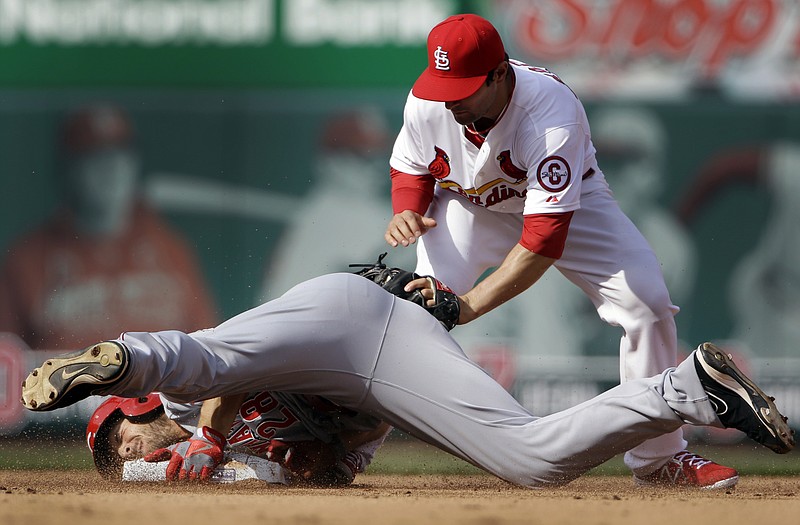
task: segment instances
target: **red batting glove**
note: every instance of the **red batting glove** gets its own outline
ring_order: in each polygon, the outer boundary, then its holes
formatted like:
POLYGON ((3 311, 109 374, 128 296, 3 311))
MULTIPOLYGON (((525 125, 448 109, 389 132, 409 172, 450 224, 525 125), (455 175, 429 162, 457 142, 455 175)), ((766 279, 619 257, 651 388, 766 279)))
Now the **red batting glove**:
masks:
POLYGON ((159 449, 144 457, 145 462, 157 462, 169 460, 166 472, 166 479, 170 481, 183 480, 195 480, 208 481, 214 470, 222 461, 224 456, 223 452, 227 442, 225 437, 214 429, 205 426, 198 428, 189 439, 166 448, 159 449))

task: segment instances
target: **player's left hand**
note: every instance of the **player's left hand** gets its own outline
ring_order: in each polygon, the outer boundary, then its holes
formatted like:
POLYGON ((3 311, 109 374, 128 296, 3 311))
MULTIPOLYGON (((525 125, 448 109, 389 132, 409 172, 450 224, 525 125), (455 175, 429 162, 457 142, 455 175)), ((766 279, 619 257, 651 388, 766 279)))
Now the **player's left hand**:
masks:
POLYGON ((428 276, 424 276, 415 279, 407 283, 404 287, 404 291, 408 292, 412 292, 417 289, 426 301, 425 306, 434 306, 435 300, 436 282, 444 286, 441 282, 434 278, 428 276))
POLYGON ((416 273, 398 268, 388 268, 382 261, 388 253, 384 252, 375 264, 351 264, 350 267, 361 267, 357 274, 377 284, 387 291, 400 298, 421 306, 438 320, 449 331, 460 323, 460 298, 447 286, 433 276, 420 276, 416 273))
POLYGON ((422 276, 407 283, 403 288, 405 292, 409 292, 418 291, 425 303, 423 306, 444 325, 447 330, 451 330, 458 324, 464 324, 461 320, 461 298, 454 293, 449 287, 434 277, 430 276, 422 276))
POLYGON ((320 480, 318 484, 333 485, 336 478, 336 468, 343 454, 341 447, 315 440, 288 442, 272 440, 266 452, 267 459, 277 463, 291 472, 293 476, 307 482, 315 483, 315 480, 320 480))
POLYGON ((222 462, 224 455, 223 451, 226 445, 226 438, 214 429, 206 426, 197 429, 189 439, 166 448, 159 449, 144 457, 145 462, 156 462, 170 460, 165 473, 167 481, 188 480, 208 481, 216 467, 222 462))

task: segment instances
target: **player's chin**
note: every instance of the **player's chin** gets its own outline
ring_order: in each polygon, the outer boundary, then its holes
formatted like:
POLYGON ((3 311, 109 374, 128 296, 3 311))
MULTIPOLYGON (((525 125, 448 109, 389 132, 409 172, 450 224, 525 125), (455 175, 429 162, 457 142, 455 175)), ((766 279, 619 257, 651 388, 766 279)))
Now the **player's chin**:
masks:
POLYGON ((454 119, 458 124, 462 125, 466 125, 471 124, 477 120, 476 116, 472 112, 464 111, 455 111, 451 110, 454 119))

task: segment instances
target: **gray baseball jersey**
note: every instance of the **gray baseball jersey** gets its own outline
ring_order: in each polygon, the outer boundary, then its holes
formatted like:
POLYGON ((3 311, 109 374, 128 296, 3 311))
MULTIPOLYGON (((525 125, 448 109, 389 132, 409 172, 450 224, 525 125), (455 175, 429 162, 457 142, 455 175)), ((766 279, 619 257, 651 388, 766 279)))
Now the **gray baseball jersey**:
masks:
MULTIPOLYGON (((249 395, 243 402, 227 436, 229 447, 264 457, 272 440, 291 442, 314 440, 330 443, 337 441, 341 432, 374 430, 381 422, 376 418, 339 407, 320 397, 282 392, 261 391, 249 395)), ((162 403, 167 416, 187 430, 195 432, 203 402, 177 403, 169 400, 162 396, 162 403)), ((347 451, 348 464, 358 473, 363 472, 384 440, 385 436, 347 451)))
POLYGON ((419 306, 397 298, 363 277, 350 274, 330 274, 300 284, 279 298, 240 314, 212 329, 186 334, 178 331, 126 332, 117 341, 130 351, 127 372, 108 392, 133 398, 156 390, 172 401, 188 402, 225 395, 266 390, 322 396, 342 407, 380 419, 508 481, 530 487, 568 482, 595 466, 649 438, 673 431, 685 423, 720 425, 690 360, 653 378, 633 380, 566 411, 538 419, 466 356, 442 325, 419 306))

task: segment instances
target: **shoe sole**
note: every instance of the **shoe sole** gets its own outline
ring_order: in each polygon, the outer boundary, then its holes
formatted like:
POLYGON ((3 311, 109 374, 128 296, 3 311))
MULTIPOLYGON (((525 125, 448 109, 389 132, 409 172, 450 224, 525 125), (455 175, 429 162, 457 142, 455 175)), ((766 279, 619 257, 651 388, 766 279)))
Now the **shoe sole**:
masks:
POLYGON ((651 482, 634 476, 634 484, 638 487, 664 487, 689 488, 703 490, 715 490, 735 487, 738 483, 739 479, 738 475, 719 481, 711 485, 705 485, 703 486, 687 484, 681 484, 665 482, 651 482))
POLYGON ((66 406, 92 395, 97 389, 114 381, 123 370, 126 363, 125 353, 122 347, 112 342, 103 342, 79 352, 47 360, 41 367, 34 369, 22 383, 22 404, 30 411, 47 411, 66 406))
POLYGON ((698 361, 706 373, 713 379, 745 400, 762 423, 779 443, 772 445, 764 444, 777 453, 788 453, 794 448, 795 444, 793 437, 794 432, 788 425, 787 418, 783 417, 773 402, 773 398, 767 395, 737 367, 728 355, 718 347, 710 343, 704 343, 698 349, 698 361))

